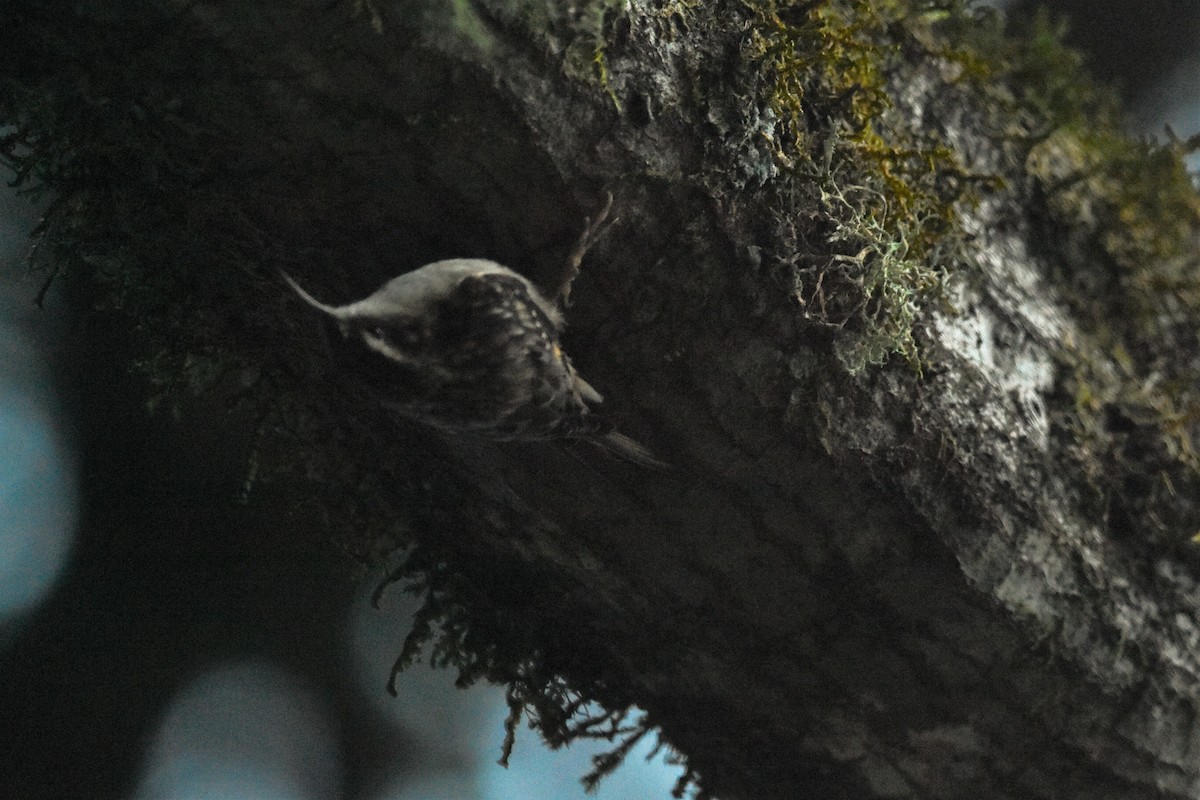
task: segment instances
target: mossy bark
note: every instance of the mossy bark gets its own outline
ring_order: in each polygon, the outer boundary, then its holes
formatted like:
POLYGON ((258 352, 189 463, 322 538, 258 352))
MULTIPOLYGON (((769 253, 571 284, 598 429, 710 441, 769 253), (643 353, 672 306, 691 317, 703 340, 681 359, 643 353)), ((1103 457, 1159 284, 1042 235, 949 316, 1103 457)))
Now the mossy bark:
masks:
MULTIPOLYGON (((1197 316, 1183 284, 1144 279, 1163 262, 1193 264, 1195 219, 1171 220, 1179 244, 1152 266, 1109 245, 1059 183, 1109 204, 1117 231, 1130 205, 1078 175, 1055 133, 1075 123, 1039 114, 1012 85, 1019 69, 999 66, 984 80, 964 35, 971 21, 889 3, 598 3, 561 11, 555 3, 255 2, 179 4, 169 18, 59 19, 31 7, 3 39, 19 36, 4 109, 35 151, 49 138, 92 158, 82 175, 43 155, 44 178, 62 199, 46 223, 53 249, 149 330, 147 371, 171 385, 182 377, 260 404, 262 479, 309 481, 336 513, 330 534, 367 558, 402 543, 413 547, 406 572, 428 595, 413 648, 426 633, 465 679, 505 680, 551 741, 581 732, 570 712, 578 694, 614 712, 637 704, 705 791, 721 797, 1200 798, 1197 584, 1187 542, 1198 526, 1189 394, 1155 394, 1148 370, 1195 384, 1197 316), (273 276, 283 266, 330 303, 360 297, 394 274, 444 256, 488 256, 549 284, 583 222, 611 191, 617 220, 585 259, 565 345, 620 427, 674 466, 649 472, 584 448, 446 438, 385 416, 351 379, 331 371, 312 321, 273 276), (150 135, 135 148, 99 114, 81 122, 52 101, 83 79, 45 56, 71 36, 113 61, 86 86, 104 108, 148 109, 150 135), (115 224, 119 255, 110 265, 79 232, 115 224), (1127 319, 1103 319, 1134 286, 1143 293, 1127 319), (174 51, 194 60, 165 77, 154 70, 174 51), (122 35, 145 42, 138 53, 117 53, 122 35), (1177 298, 1165 322, 1155 291, 1177 298), (148 187, 171 207, 146 208, 148 187)), ((1195 205, 1164 204, 1186 218, 1195 205)))

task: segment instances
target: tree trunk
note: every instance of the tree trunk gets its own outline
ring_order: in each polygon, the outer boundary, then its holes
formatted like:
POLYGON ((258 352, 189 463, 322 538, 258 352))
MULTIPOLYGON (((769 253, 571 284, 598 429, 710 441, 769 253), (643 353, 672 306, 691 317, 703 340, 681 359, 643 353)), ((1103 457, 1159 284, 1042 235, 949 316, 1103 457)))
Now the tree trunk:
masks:
POLYGON ((243 2, 110 8, 58 15, 42 3, 21 5, 6 33, 0 117, 18 126, 8 159, 58 192, 44 232, 55 260, 92 279, 146 329, 150 377, 253 398, 261 412, 260 474, 307 485, 331 513, 331 535, 365 558, 401 544, 412 548, 405 573, 428 597, 410 651, 432 625, 440 656, 471 678, 504 681, 552 743, 588 732, 577 698, 616 714, 632 705, 685 760, 689 781, 720 798, 1200 798, 1197 587, 1190 537, 1198 527, 1196 206, 1176 151, 1122 141, 1104 107, 1042 30, 1022 46, 956 8, 933 11, 864 0, 578 3, 243 2), (488 442, 444 435, 388 417, 363 388, 330 363, 315 321, 274 276, 283 267, 326 303, 356 300, 396 274, 443 257, 490 257, 550 286, 584 222, 612 192, 615 220, 585 257, 564 343, 617 426, 673 466, 652 472, 584 446, 488 442), (56 47, 79 48, 77 62, 55 58, 56 47))

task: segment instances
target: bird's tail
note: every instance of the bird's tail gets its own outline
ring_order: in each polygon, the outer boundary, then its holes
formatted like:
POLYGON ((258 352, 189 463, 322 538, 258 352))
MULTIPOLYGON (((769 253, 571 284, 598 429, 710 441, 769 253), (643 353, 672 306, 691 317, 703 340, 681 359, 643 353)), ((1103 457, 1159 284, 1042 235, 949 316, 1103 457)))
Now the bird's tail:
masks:
POLYGON ((599 434, 589 439, 592 443, 609 453, 644 467, 660 470, 670 469, 670 465, 656 458, 649 449, 633 439, 614 430, 599 434))

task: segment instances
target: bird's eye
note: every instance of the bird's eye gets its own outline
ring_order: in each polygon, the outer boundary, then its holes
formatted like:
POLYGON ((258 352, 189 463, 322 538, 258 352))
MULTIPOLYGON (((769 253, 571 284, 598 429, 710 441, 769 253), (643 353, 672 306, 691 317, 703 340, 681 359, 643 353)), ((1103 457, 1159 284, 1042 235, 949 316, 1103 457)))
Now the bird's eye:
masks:
POLYGON ((376 327, 371 330, 371 334, 375 337, 382 340, 387 338, 386 333, 384 329, 380 327, 376 327))

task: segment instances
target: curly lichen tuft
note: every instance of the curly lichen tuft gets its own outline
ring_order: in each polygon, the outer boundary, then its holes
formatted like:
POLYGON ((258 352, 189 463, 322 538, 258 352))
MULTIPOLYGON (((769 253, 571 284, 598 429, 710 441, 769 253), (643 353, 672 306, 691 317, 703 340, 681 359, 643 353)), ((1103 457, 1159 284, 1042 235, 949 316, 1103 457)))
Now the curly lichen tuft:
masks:
POLYGON ((770 1, 744 3, 754 19, 742 54, 756 64, 762 79, 762 100, 779 123, 772 141, 776 159, 794 182, 783 204, 810 218, 810 226, 824 236, 800 236, 796 252, 777 256, 791 270, 795 296, 810 322, 837 330, 836 351, 844 367, 853 373, 898 353, 919 371, 921 362, 914 330, 922 307, 937 294, 954 262, 955 242, 959 237, 957 205, 981 178, 967 174, 949 144, 933 133, 915 130, 897 117, 893 74, 899 70, 902 48, 938 44, 938 58, 948 59, 956 52, 951 42, 932 33, 934 21, 966 15, 965 5, 950 3, 935 16, 909 3, 836 0, 792 6, 770 1))

